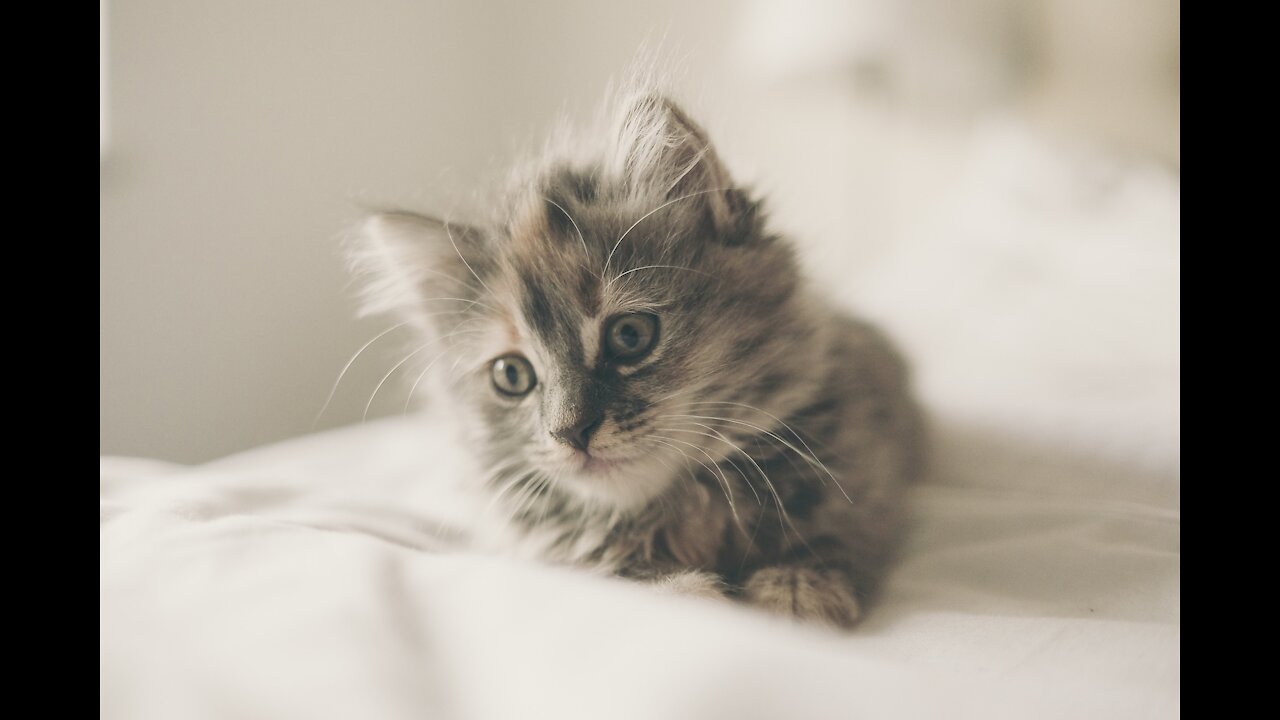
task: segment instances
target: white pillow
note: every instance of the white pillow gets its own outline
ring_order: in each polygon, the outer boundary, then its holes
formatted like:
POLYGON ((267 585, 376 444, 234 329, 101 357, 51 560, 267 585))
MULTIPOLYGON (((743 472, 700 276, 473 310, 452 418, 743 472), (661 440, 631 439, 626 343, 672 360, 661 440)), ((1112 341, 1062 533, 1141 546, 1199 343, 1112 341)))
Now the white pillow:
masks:
POLYGON ((1055 144, 1010 121, 993 122, 974 136, 963 174, 941 207, 918 207, 918 219, 886 257, 843 295, 854 309, 883 323, 911 356, 922 395, 939 421, 1121 462, 1177 482, 1180 431, 1179 284, 1179 179, 1159 167, 1127 164, 1085 148, 1055 144))

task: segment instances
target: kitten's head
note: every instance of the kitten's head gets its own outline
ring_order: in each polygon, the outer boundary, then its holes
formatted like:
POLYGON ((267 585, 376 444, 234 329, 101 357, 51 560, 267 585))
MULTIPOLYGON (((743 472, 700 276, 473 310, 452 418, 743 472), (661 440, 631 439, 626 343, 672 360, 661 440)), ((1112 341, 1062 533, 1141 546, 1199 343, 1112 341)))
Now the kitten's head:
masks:
POLYGON ((461 414, 473 422, 486 459, 506 477, 537 472, 568 498, 612 510, 635 511, 689 474, 736 452, 730 442, 738 427, 708 418, 740 418, 745 405, 778 409, 811 374, 806 368, 816 360, 805 351, 815 330, 799 290, 799 278, 789 245, 765 231, 758 204, 733 184, 702 130, 664 96, 643 92, 625 103, 607 147, 595 163, 547 163, 521 185, 496 223, 471 227, 401 212, 382 213, 366 220, 353 259, 367 277, 366 310, 395 313, 422 331, 418 359, 443 369, 461 414))

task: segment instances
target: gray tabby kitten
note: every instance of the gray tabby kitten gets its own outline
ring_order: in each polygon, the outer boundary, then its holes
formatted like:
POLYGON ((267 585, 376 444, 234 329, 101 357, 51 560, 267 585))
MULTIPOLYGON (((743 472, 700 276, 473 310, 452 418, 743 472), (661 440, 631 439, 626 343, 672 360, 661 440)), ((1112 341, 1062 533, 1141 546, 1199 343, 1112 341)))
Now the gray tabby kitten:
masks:
POLYGON ((522 181, 495 223, 470 228, 405 212, 380 213, 365 221, 352 261, 367 278, 365 310, 394 313, 421 332, 434 366, 444 370, 459 422, 468 424, 490 473, 485 481, 506 513, 505 529, 520 550, 547 559, 656 583, 672 591, 732 597, 781 614, 846 627, 854 624, 889 560, 901 514, 902 495, 920 454, 920 424, 901 360, 878 331, 822 302, 802 280, 790 243, 769 231, 759 201, 733 184, 700 127, 659 93, 635 92, 622 105, 614 131, 591 162, 547 161, 522 181))

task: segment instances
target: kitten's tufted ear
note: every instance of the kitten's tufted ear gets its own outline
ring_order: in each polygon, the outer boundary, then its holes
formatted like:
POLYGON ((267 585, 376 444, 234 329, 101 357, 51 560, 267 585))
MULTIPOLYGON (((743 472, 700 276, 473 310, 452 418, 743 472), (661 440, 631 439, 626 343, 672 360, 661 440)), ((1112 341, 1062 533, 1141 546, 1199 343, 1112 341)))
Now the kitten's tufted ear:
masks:
POLYGON ((618 133, 617 159, 620 170, 637 191, 656 195, 670 201, 689 204, 688 208, 702 213, 704 219, 719 237, 732 241, 739 231, 743 214, 750 209, 742 192, 732 188, 732 181, 705 132, 670 99, 654 92, 634 97, 621 117, 618 133))
POLYGON ((475 274, 484 268, 483 234, 477 229, 403 211, 375 213, 364 220, 349 245, 348 259, 353 271, 364 283, 361 298, 361 315, 390 313, 425 330, 434 327, 430 321, 433 314, 467 309, 469 301, 478 301, 481 284, 475 274))

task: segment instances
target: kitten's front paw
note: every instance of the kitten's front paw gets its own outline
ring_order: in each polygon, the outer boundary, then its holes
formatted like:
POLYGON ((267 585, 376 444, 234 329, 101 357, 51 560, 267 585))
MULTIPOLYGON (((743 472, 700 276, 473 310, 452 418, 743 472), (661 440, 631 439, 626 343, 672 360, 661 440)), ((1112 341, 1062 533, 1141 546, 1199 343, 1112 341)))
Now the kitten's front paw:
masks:
POLYGON ((720 577, 711 573, 699 571, 685 571, 661 576, 654 579, 652 583, 654 588, 665 594, 721 599, 725 597, 726 586, 720 577))
POLYGON ((773 612, 806 621, 815 621, 842 628, 852 627, 860 617, 861 611, 860 605, 844 575, 834 571, 825 571, 802 567, 776 566, 762 569, 752 574, 744 589, 744 596, 749 603, 773 612))

